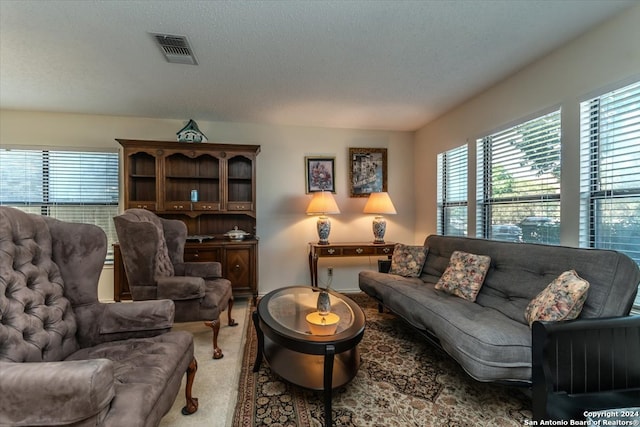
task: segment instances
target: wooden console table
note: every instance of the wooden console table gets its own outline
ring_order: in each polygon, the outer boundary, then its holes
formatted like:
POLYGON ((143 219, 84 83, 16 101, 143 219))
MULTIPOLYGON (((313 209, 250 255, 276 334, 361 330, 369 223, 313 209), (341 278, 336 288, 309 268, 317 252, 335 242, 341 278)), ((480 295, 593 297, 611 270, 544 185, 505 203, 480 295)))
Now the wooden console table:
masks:
POLYGON ((354 242, 350 243, 333 243, 327 244, 309 243, 309 266, 312 286, 318 286, 318 259, 321 257, 347 257, 370 256, 387 256, 390 258, 393 253, 395 243, 391 242, 387 242, 383 244, 375 244, 372 242, 354 242))

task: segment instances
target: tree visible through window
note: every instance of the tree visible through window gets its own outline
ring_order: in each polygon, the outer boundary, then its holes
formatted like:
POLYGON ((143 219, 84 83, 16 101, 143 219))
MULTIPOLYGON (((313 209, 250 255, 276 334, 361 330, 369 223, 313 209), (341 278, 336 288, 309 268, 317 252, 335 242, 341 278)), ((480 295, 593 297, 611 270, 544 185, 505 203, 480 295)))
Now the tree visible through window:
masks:
POLYGON ((112 218, 118 214, 118 154, 109 152, 84 152, 47 150, 13 149, 1 148, 0 153, 0 204, 15 207, 27 212, 54 217, 65 221, 87 223, 98 225, 104 230, 108 238, 108 260, 112 261, 112 245, 116 239, 112 218))
POLYGON ((561 128, 560 109, 492 134, 477 140, 477 162, 478 166, 477 183, 477 235, 494 240, 554 244, 560 244, 560 180, 561 128))

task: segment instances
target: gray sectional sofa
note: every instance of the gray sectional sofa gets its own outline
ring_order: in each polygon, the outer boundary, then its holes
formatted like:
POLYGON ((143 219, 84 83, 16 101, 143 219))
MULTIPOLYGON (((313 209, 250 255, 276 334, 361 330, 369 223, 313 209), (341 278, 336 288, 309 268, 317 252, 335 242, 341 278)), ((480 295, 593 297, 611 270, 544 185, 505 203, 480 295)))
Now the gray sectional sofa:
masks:
POLYGON ((530 301, 563 272, 572 269, 591 284, 579 318, 598 318, 629 315, 640 280, 640 271, 637 264, 625 254, 614 251, 531 244, 502 242, 471 238, 430 235, 424 242, 428 252, 421 275, 417 277, 406 277, 375 271, 362 271, 359 275, 359 288, 401 317, 435 343, 439 345, 461 365, 469 375, 479 381, 515 384, 531 384, 532 370, 532 336, 530 327, 525 318, 525 310, 530 301), (435 285, 444 272, 454 251, 491 256, 491 264, 475 302, 470 301, 435 289, 435 285))

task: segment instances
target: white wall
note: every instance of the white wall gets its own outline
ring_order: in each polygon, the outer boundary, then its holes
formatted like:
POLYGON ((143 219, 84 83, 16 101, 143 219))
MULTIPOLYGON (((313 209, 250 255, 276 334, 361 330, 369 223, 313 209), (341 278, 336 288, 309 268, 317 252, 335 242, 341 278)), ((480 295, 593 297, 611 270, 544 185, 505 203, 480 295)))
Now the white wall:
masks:
MULTIPOLYGON (((257 204, 257 233, 260 238, 259 249, 259 293, 264 294, 271 290, 288 285, 309 283, 307 242, 317 241, 316 218, 305 215, 305 209, 311 196, 305 194, 304 156, 321 154, 336 157, 336 199, 342 214, 333 216, 330 242, 372 241, 371 216, 361 214, 366 198, 350 198, 348 186, 348 147, 388 148, 388 189, 399 214, 389 217, 385 240, 412 243, 414 235, 415 212, 413 192, 413 133, 273 126, 241 123, 226 123, 197 120, 200 129, 213 142, 221 142, 262 145, 257 162, 258 199, 257 204)), ((174 135, 187 121, 171 120, 1 110, 0 115, 0 145, 5 146, 19 146, 84 147, 114 149, 120 148, 114 138, 176 140, 174 135)), ((357 290, 357 274, 361 269, 377 269, 377 258, 362 258, 323 259, 319 261, 321 283, 326 282, 326 266, 335 266, 333 286, 336 290, 357 290)), ((113 270, 107 265, 100 280, 99 297, 105 300, 113 298, 113 270)))
POLYGON ((496 129, 555 106, 562 106, 562 149, 561 244, 578 246, 579 229, 579 102, 624 82, 629 83, 640 78, 640 4, 566 45, 433 121, 416 133, 415 178, 416 188, 421 188, 416 194, 416 239, 436 232, 436 154, 469 142, 469 212, 470 236, 475 235, 475 184, 476 156, 475 140, 496 129))

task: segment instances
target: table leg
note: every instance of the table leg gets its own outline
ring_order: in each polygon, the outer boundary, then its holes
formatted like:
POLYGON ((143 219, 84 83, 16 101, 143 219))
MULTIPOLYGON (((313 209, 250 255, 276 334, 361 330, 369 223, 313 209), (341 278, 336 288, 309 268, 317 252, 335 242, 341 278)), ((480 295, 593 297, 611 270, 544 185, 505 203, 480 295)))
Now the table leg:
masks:
POLYGON ((325 348, 324 371, 324 395, 325 417, 325 427, 332 427, 332 381, 335 352, 335 347, 332 345, 327 345, 325 348))
POLYGON ((258 372, 263 357, 264 339, 264 335, 259 326, 259 318, 258 314, 257 309, 253 311, 252 316, 253 321, 257 336, 258 341, 257 346, 257 352, 256 359, 254 363, 253 372, 258 372))
POLYGON ((318 257, 316 253, 312 250, 310 250, 309 255, 309 266, 311 281, 311 286, 316 287, 318 284, 318 257))

